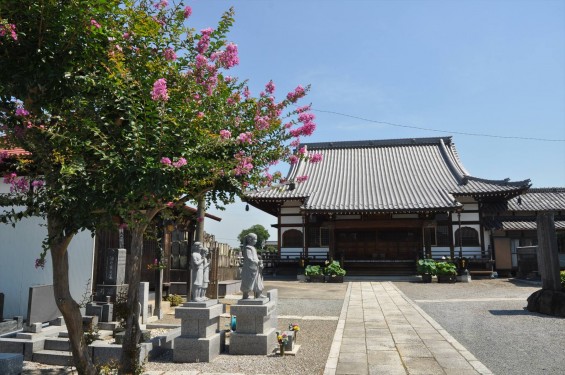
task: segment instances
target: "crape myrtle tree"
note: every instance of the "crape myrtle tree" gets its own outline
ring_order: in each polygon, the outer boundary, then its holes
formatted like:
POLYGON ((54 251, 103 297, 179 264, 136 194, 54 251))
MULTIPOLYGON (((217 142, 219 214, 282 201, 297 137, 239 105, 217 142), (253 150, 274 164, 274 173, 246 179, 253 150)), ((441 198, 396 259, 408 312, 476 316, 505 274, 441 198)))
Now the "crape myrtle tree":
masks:
MULTIPOLYGON (((199 201, 199 222, 203 221, 202 201, 219 204, 229 203, 246 189, 269 186, 282 180, 280 172, 269 173, 270 168, 280 160, 295 164, 301 157, 320 162, 320 155, 307 155, 306 150, 298 147, 300 137, 310 135, 315 127, 308 107, 290 107, 305 95, 307 90, 299 86, 278 102, 275 98, 275 85, 269 81, 262 92, 254 98, 244 82, 226 74, 228 70, 239 63, 236 45, 227 40, 227 33, 233 22, 233 10, 226 12, 216 27, 197 32, 190 27, 191 8, 182 4, 116 1, 75 3, 55 1, 39 2, 6 1, 0 9, 0 63, 3 68, 0 73, 1 120, 5 143, 25 148, 32 154, 4 178, 13 185, 11 201, 26 206, 21 212, 6 210, 3 218, 13 220, 33 214, 43 215, 47 218, 48 236, 45 243, 50 252, 54 270, 55 298, 68 326, 75 363, 80 373, 96 373, 82 337, 80 312, 68 289, 68 264, 66 250, 73 235, 82 229, 95 229, 117 217, 132 232, 132 243, 128 258, 128 315, 120 371, 126 373, 138 372, 139 308, 137 291, 140 280, 143 235, 150 222, 160 211, 193 200, 199 201)), ((44 252, 37 262, 40 266, 45 260, 44 252)))

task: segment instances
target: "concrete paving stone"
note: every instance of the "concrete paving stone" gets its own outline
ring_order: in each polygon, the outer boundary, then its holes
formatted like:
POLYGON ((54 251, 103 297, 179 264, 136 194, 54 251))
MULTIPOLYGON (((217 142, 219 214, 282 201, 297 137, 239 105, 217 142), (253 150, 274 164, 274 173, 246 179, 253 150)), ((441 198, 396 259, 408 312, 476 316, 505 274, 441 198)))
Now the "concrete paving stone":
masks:
POLYGON ((464 359, 461 355, 457 354, 458 355, 436 355, 435 358, 442 368, 447 369, 458 369, 475 370, 468 361, 464 359))
POLYGON ((403 357, 404 364, 406 367, 410 375, 443 375, 446 373, 441 366, 437 362, 434 358, 421 358, 407 357, 403 357))
POLYGON ((414 332, 415 333, 393 333, 392 335, 394 340, 397 344, 404 343, 414 343, 412 342, 418 343, 422 343, 423 345, 423 342, 418 335, 414 332))
POLYGON ((349 345, 353 345, 363 343, 363 340, 358 339, 360 338, 352 337, 343 337, 341 346, 343 347, 349 345))
POLYGON ((368 365, 387 365, 402 366, 402 362, 398 352, 396 350, 380 351, 376 351, 372 350, 367 352, 368 365))
POLYGON ((433 357, 432 353, 428 349, 423 343, 397 343, 396 346, 402 358, 406 357, 417 358, 424 358, 433 357))
POLYGON ((355 343, 357 344, 343 345, 341 346, 340 351, 342 353, 353 353, 366 352, 366 347, 365 343, 355 343))
POLYGON ((369 329, 373 329, 387 328, 387 324, 385 320, 384 319, 381 319, 377 320, 365 321, 365 328, 369 329))
POLYGON ((443 336, 436 332, 425 332, 421 333, 418 333, 418 335, 420 338, 420 339, 424 341, 429 340, 434 340, 438 341, 443 339, 443 336))
POLYGON ((396 350, 396 345, 392 342, 383 342, 376 341, 372 342, 368 342, 366 346, 366 348, 369 352, 369 350, 379 351, 383 350, 385 351, 392 350, 396 350))
POLYGON ((479 361, 470 361, 469 363, 482 375, 491 375, 492 373, 486 366, 479 361))
POLYGON ((365 326, 365 330, 367 337, 382 338, 380 337, 388 338, 392 338, 391 333, 389 329, 385 328, 369 328, 365 326))
POLYGON ((367 355, 365 351, 361 352, 350 353, 346 352, 340 352, 338 363, 344 362, 367 363, 367 355))
POLYGON ((446 375, 477 375, 479 374, 476 370, 472 369, 471 370, 457 369, 444 369, 446 375))
POLYGON ((335 374, 338 375, 368 375, 368 367, 366 363, 339 362, 335 374))
POLYGON ((349 330, 345 329, 343 333, 343 337, 346 338, 352 338, 363 339, 366 337, 365 332, 364 330, 356 330, 358 329, 353 330, 349 330))
POLYGON ((403 366, 381 365, 369 365, 369 375, 406 375, 407 373, 404 367, 403 366))

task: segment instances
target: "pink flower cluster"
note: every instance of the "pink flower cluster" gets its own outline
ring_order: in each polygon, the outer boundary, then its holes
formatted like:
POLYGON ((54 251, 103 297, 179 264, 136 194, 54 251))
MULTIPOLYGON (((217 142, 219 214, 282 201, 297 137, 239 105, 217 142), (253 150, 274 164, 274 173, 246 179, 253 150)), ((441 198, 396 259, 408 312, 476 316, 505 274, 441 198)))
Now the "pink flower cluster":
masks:
POLYGON ((15 41, 17 41, 18 37, 16 31, 16 26, 13 24, 0 24, 0 37, 4 37, 6 35, 10 35, 11 39, 15 41))
POLYGON ((315 119, 315 114, 303 112, 299 114, 298 119, 299 122, 303 123, 303 125, 296 129, 290 130, 290 134, 294 137, 304 136, 308 136, 312 134, 316 128, 316 124, 312 121, 315 119))
POLYGON ((234 43, 229 43, 224 51, 217 52, 213 53, 211 57, 212 61, 218 60, 218 65, 226 69, 230 69, 234 66, 239 64, 238 50, 237 45, 233 44, 234 43))
POLYGON ((272 94, 274 93, 275 89, 275 85, 272 80, 270 80, 265 87, 267 93, 272 94))
POLYGON ((40 188, 44 186, 44 181, 42 180, 36 180, 32 181, 32 186, 35 188, 40 188))
POLYGON ((231 132, 228 130, 223 129, 225 130, 220 130, 219 134, 222 139, 229 139, 231 136, 231 132))
POLYGON ((177 160, 176 162, 172 162, 170 158, 166 157, 162 157, 160 161, 161 164, 166 165, 171 165, 176 168, 179 168, 187 164, 187 160, 186 159, 182 157, 177 160))
POLYGON ((166 79, 162 78, 156 80, 153 86, 153 90, 151 92, 151 96, 152 100, 157 101, 166 101, 170 98, 169 97, 167 89, 167 84, 166 79))
POLYGON ((164 56, 166 60, 173 61, 177 59, 177 55, 175 51, 174 50, 170 48, 166 48, 163 52, 163 56, 164 56))
POLYGON ((269 120, 270 120, 268 116, 258 116, 258 114, 255 118, 255 126, 257 130, 264 130, 268 129, 269 125, 270 125, 269 120))
POLYGON ((316 154, 312 154, 309 159, 311 163, 317 163, 322 161, 323 159, 323 155, 319 153, 314 153, 316 154))
POLYGON ((197 51, 201 54, 205 53, 208 50, 210 42, 210 37, 213 31, 213 29, 211 28, 201 29, 201 37, 197 44, 197 51))
POLYGON ((287 98, 290 102, 295 103, 296 103, 297 100, 305 96, 306 93, 304 88, 300 85, 299 85, 295 88, 294 92, 291 92, 287 94, 287 98))
POLYGON ((289 161, 291 165, 294 165, 298 163, 299 159, 299 157, 295 155, 292 155, 289 157, 289 161))
POLYGON ((308 178, 308 176, 307 175, 303 175, 301 176, 297 176, 295 180, 299 183, 301 183, 305 182, 308 178))
POLYGON ((162 9, 168 6, 168 0, 162 0, 154 4, 154 7, 158 9, 162 9))
POLYGON ((101 28, 101 26, 95 19, 91 19, 90 22, 90 24, 96 28, 99 28, 97 29, 101 28))
POLYGON ((29 190, 29 180, 24 177, 18 178, 16 173, 12 173, 5 175, 3 180, 5 184, 10 184, 10 192, 13 193, 27 193, 29 190))
POLYGON ((252 158, 244 155, 242 151, 234 156, 237 161, 238 159, 238 165, 235 167, 234 172, 236 176, 250 173, 254 166, 253 166, 252 162, 252 158))
POLYGON ((17 108, 15 112, 15 115, 21 117, 25 117, 29 115, 29 112, 23 108, 17 108))
POLYGON ((253 134, 250 132, 244 132, 246 133, 241 133, 237 138, 237 140, 241 143, 245 143, 252 144, 253 142, 253 134))
POLYGON ((36 269, 41 268, 43 269, 44 268, 46 263, 46 259, 44 258, 37 258, 35 261, 35 267, 36 269))
POLYGON ((189 18, 191 16, 192 12, 192 8, 190 6, 186 6, 184 9, 184 10, 183 14, 185 19, 189 18))

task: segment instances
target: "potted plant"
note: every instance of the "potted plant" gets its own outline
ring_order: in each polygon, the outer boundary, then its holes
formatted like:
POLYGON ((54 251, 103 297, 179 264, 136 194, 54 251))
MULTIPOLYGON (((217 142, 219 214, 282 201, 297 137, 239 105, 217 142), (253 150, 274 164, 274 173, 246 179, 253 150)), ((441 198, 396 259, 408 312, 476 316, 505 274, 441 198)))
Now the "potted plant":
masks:
POLYGON ((457 269, 455 264, 447 262, 436 262, 436 272, 438 279, 438 283, 455 283, 456 281, 457 269))
POLYGON ((431 283, 432 281, 432 276, 437 274, 436 273, 436 262, 432 259, 419 259, 417 263, 417 271, 422 277, 422 282, 427 283, 431 283))
POLYGON ((324 282, 324 277, 322 268, 318 265, 308 265, 305 269, 305 273, 304 273, 307 279, 307 281, 314 282, 324 282))
POLYGON ((324 273, 327 277, 327 281, 330 282, 343 282, 343 277, 345 276, 346 272, 341 266, 339 262, 335 260, 325 266, 324 271, 324 273))

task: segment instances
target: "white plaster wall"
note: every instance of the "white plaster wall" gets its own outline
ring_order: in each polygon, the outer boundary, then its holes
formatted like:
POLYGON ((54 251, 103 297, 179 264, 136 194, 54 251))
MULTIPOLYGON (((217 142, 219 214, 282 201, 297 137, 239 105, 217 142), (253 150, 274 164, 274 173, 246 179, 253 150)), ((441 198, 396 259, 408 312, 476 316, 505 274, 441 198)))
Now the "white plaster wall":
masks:
POLYGON ((302 224, 302 217, 300 216, 281 216, 281 224, 302 224))
MULTIPOLYGON (((13 227, 9 224, 0 224, 0 292, 5 294, 4 309, 4 318, 9 319, 14 316, 26 316, 28 302, 29 286, 52 284, 52 264, 50 254, 46 257, 47 261, 45 269, 35 268, 35 262, 42 250, 41 245, 46 235, 45 220, 35 217, 22 220, 13 227)), ((68 249, 70 269, 69 273, 70 289, 74 299, 80 302, 80 298, 84 294, 88 281, 92 278, 93 266, 94 239, 89 231, 80 233, 73 238, 68 249)), ((0 181, 0 192, 5 192, 7 188, 5 184, 0 181)))
POLYGON ((300 214, 300 210, 299 207, 281 207, 281 214, 300 214))

